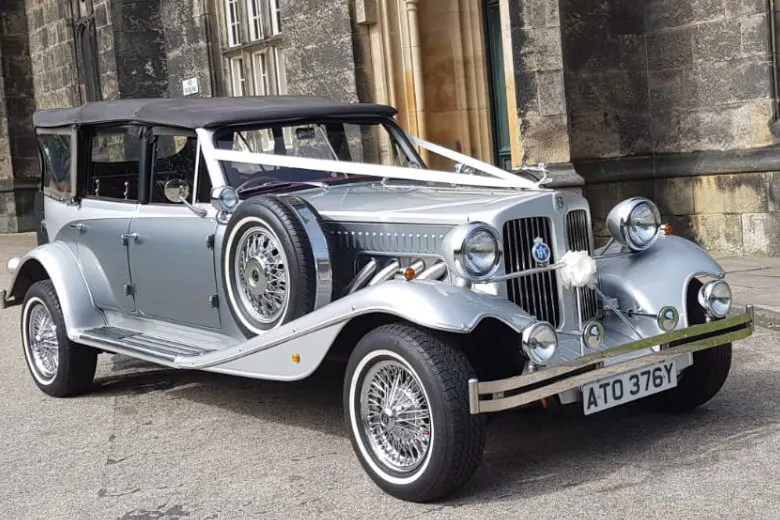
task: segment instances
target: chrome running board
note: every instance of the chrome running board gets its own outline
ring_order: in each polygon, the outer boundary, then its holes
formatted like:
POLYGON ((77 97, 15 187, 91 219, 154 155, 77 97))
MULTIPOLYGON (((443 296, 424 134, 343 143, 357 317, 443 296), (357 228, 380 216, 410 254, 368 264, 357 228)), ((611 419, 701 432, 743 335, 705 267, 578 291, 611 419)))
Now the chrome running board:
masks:
POLYGON ((159 337, 147 333, 109 326, 84 331, 78 335, 76 342, 89 346, 116 353, 130 356, 136 358, 173 367, 177 358, 184 357, 196 357, 213 351, 212 350, 159 337))

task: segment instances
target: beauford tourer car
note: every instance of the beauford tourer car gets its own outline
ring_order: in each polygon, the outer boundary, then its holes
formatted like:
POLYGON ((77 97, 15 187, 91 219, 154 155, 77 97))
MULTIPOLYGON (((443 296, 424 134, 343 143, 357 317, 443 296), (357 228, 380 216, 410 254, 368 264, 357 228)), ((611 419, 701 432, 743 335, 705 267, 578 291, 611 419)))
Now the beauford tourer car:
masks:
POLYGON ((535 165, 512 173, 405 133, 396 122, 393 107, 308 97, 270 97, 122 100, 90 103, 76 108, 37 111, 34 118, 42 169, 37 248, 7 262, 13 281, 0 295, 0 306, 21 306, 21 346, 34 383, 46 394, 64 398, 92 389, 99 353, 117 353, 164 366, 289 382, 309 377, 328 356, 348 358, 343 387, 344 418, 354 450, 366 472, 384 491, 403 500, 428 501, 443 498, 470 481, 484 448, 487 414, 540 403, 573 404, 589 415, 634 401, 652 411, 675 412, 699 407, 718 393, 730 371, 732 343, 753 333, 753 312, 732 313, 732 296, 722 268, 700 246, 670 233, 652 200, 634 197, 617 204, 606 219, 610 242, 596 250, 588 201, 573 191, 550 189, 547 169, 535 165))

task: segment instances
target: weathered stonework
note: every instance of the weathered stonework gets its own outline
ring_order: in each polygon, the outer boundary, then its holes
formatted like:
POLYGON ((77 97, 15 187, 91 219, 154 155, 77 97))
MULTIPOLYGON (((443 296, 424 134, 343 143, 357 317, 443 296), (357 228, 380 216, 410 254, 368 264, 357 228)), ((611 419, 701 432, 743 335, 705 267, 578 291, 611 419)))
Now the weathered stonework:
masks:
POLYGON ((303 94, 320 95, 347 102, 358 102, 355 66, 356 62, 353 47, 353 35, 351 23, 349 1, 341 0, 322 2, 315 0, 284 0, 280 4, 282 19, 288 91, 291 94, 303 94))
POLYGON ((37 150, 31 125, 30 117, 34 109, 32 73, 28 40, 24 0, 5 0, 0 11, 0 232, 10 232, 25 231, 31 228, 32 205, 37 171, 37 150))
POLYGON ((526 164, 540 163, 567 163, 570 159, 570 143, 567 119, 567 105, 564 86, 564 69, 558 0, 509 0, 510 21, 512 28, 512 54, 514 63, 518 126, 520 130, 521 163, 526 164))

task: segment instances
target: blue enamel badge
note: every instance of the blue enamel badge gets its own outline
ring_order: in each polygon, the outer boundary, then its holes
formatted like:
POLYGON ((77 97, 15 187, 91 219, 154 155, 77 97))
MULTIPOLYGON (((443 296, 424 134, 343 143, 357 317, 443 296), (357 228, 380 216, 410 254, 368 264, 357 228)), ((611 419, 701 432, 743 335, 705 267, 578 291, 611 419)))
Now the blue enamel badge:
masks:
POLYGON ((545 243, 541 237, 534 238, 534 244, 531 252, 534 259, 537 263, 542 264, 546 264, 549 262, 551 255, 551 251, 549 246, 545 243))

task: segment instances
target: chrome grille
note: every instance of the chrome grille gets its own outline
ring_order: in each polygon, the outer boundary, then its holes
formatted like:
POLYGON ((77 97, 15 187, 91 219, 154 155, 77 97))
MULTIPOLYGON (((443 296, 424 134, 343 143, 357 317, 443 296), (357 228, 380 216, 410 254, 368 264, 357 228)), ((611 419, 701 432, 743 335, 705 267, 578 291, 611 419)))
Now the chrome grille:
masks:
MULTIPOLYGON (((588 215, 586 210, 573 210, 566 215, 566 228, 569 250, 576 251, 586 251, 592 254, 592 246, 590 238, 590 231, 588 221, 588 215)), ((598 312, 598 300, 595 290, 586 287, 578 289, 581 302, 581 317, 583 322, 587 321, 597 316, 598 312)))
MULTIPOLYGON (((533 275, 525 276, 507 281, 508 296, 511 301, 539 320, 547 321, 556 327, 560 325, 560 313, 557 286, 557 276, 554 270, 533 275)), ((540 237, 552 248, 553 243, 550 219, 543 217, 534 217, 509 221, 505 223, 503 230, 506 274, 539 267, 531 257, 535 237, 540 237)), ((554 252, 549 263, 555 263, 554 252)))

